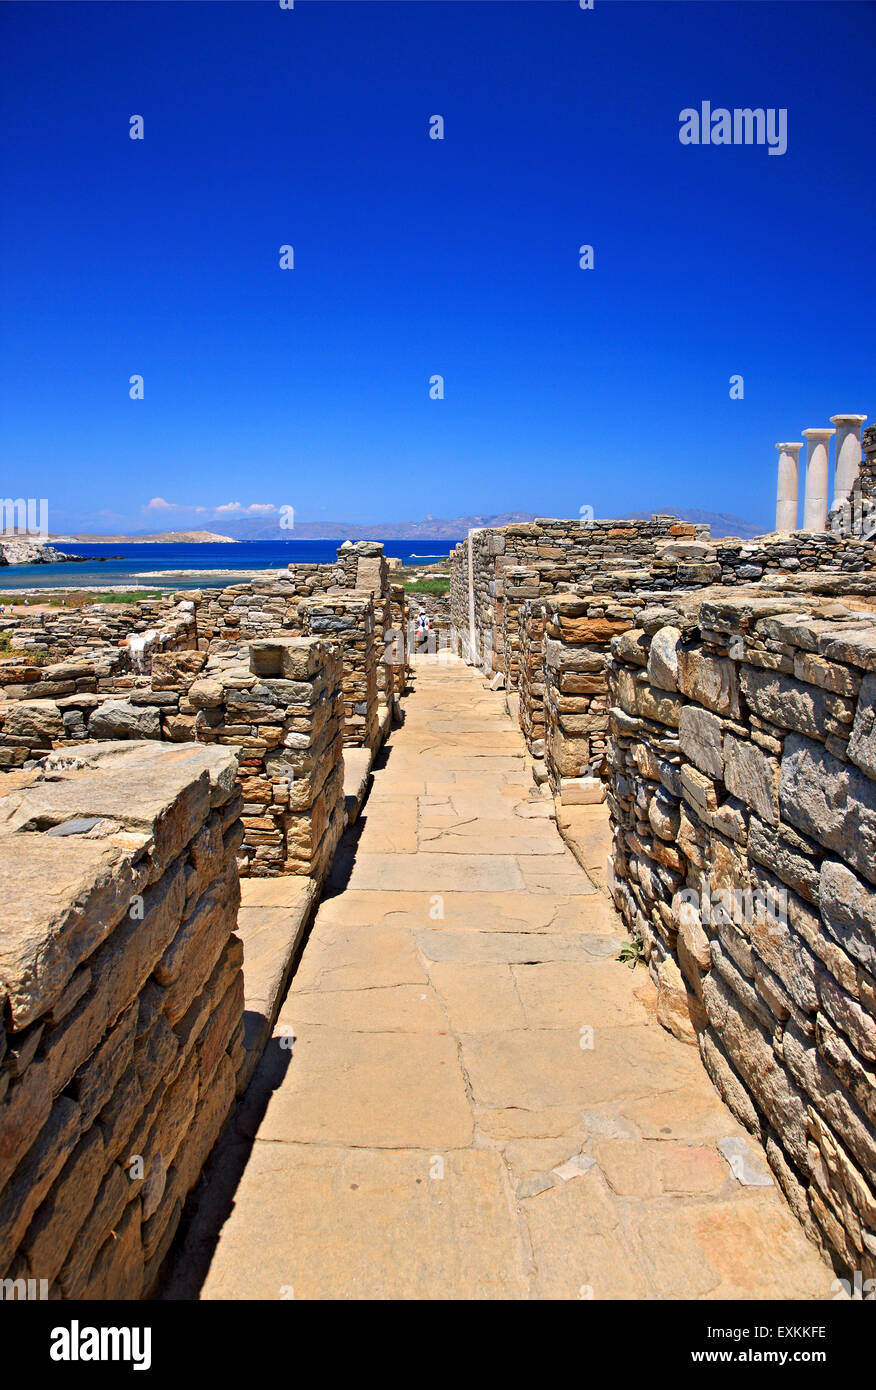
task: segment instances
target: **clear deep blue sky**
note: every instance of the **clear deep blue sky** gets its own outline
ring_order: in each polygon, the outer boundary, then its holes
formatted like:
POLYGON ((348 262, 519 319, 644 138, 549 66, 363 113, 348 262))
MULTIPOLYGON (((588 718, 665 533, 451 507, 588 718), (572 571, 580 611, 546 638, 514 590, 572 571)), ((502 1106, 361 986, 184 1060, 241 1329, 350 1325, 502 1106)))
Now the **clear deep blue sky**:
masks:
POLYGON ((590 504, 598 517, 673 503, 735 513, 770 526, 774 516, 776 443, 840 411, 876 412, 872 309, 876 246, 872 230, 873 114, 867 79, 876 51, 876 7, 871 3, 702 3, 598 0, 590 13, 571 0, 376 0, 297 0, 291 12, 272 0, 100 3, 33 2, 0 7, 2 494, 49 497, 52 528, 133 529, 207 525, 223 503, 293 505, 299 520, 394 520, 518 509, 571 517, 590 504), (788 153, 770 157, 764 147, 682 147, 679 111, 708 99, 713 105, 788 108, 788 153), (151 497, 205 509, 143 512, 151 497), (447 122, 444 142, 428 139, 428 118, 437 112, 447 122), (578 269, 579 244, 595 246, 595 269, 578 269), (431 374, 445 376, 445 400, 427 398, 431 374), (277 268, 282 243, 295 246, 295 270, 277 268), (145 400, 128 399, 131 374, 144 375, 145 400), (129 140, 130 115, 144 116, 145 140, 129 140), (730 400, 730 375, 744 376, 744 400, 730 400))

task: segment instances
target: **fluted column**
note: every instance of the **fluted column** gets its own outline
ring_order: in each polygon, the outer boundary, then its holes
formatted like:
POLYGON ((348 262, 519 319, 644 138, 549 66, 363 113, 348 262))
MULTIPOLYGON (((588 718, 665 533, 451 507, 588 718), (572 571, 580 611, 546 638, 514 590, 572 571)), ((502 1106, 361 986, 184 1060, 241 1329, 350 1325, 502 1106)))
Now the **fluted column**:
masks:
POLYGON ((822 532, 826 530, 828 503, 829 439, 836 433, 833 428, 811 428, 803 431, 807 446, 803 531, 822 532))
POLYGON ((834 496, 834 506, 847 502, 853 491, 859 475, 861 459, 861 438, 862 426, 868 416, 857 414, 840 414, 829 418, 836 427, 834 496))
POLYGON ((792 443, 777 443, 775 447, 779 451, 775 531, 793 531, 797 530, 799 482, 799 454, 803 446, 802 441, 792 443))

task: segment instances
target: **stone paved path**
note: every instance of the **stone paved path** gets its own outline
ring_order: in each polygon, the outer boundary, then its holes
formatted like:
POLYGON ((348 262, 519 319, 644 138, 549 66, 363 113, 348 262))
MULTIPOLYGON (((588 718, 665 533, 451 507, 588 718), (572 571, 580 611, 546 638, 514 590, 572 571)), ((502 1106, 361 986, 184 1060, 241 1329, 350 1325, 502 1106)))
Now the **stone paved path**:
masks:
MULTIPOLYGON (((349 883, 320 909, 262 1067, 270 1093, 200 1296, 220 1298, 828 1298, 833 1279, 773 1186, 742 1186, 717 1146, 744 1133, 717 1097, 693 1048, 679 1042, 656 1024, 648 976, 615 960, 623 934, 612 908, 558 837, 551 802, 534 795, 521 736, 505 712, 504 696, 484 690, 481 677, 460 663, 418 667, 417 682, 366 805, 349 883)), ((604 859, 605 819, 595 812, 594 845, 604 859)), ((755 1166, 764 1169, 757 1149, 746 1139, 755 1166)))

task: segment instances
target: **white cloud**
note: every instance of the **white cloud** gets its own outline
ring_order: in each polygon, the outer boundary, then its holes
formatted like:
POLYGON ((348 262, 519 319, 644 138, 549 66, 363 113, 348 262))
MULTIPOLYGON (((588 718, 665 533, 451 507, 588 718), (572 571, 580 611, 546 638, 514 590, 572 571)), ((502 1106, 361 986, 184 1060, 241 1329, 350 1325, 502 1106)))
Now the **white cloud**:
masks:
POLYGON ((247 512, 250 513, 262 514, 276 511, 274 504, 251 504, 245 505, 236 501, 219 505, 215 508, 216 514, 226 514, 247 512))
POLYGON ((269 503, 260 503, 244 504, 238 501, 234 501, 210 507, 198 505, 172 503, 161 497, 153 497, 143 508, 144 512, 174 511, 201 514, 209 512, 216 516, 248 513, 253 514, 269 514, 277 511, 276 505, 269 503))

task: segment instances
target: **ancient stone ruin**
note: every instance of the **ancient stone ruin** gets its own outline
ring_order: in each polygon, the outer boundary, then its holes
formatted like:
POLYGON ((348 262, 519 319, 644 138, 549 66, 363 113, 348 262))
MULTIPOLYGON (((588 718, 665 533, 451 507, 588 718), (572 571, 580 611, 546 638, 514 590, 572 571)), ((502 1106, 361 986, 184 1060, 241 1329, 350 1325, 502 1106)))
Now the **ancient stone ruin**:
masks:
MULTIPOLYGON (((811 1237, 847 1267, 876 1273, 876 1090, 876 953, 876 544, 865 534, 826 529, 827 475, 818 458, 807 474, 807 531, 786 530, 754 541, 710 540, 702 529, 657 516, 648 524, 544 522, 473 533, 454 555, 452 596, 458 651, 511 691, 538 781, 546 781, 563 807, 608 802, 614 841, 605 876, 608 890, 647 960, 663 1026, 699 1049, 710 1076, 731 1109, 758 1140, 791 1207, 811 1237)), ((863 417, 836 417, 844 426, 837 486, 850 494, 868 492, 873 439, 860 474, 849 464, 863 417)), ((824 447, 826 432, 806 431, 812 453, 824 447)), ((790 492, 784 444, 778 491, 790 492)))
POLYGON ((269 1038, 295 950, 344 829, 358 814, 373 759, 386 737, 405 686, 407 604, 401 586, 391 584, 380 544, 345 546, 336 566, 299 566, 254 583, 126 606, 3 616, 2 625, 17 653, 0 664, 0 759, 11 775, 3 805, 0 864, 6 914, 0 940, 0 1277, 44 1281, 61 1298, 135 1298, 149 1294, 203 1165, 269 1038), (291 879, 285 920, 262 960, 267 917, 257 892, 240 911, 240 879, 291 879), (252 941, 252 959, 243 973, 245 940, 252 941))
MULTIPOLYGON (((498 990, 496 971, 536 968, 519 927, 480 932, 463 985, 454 973, 464 929, 441 930, 446 900, 519 899, 522 913, 556 898, 539 930, 564 917, 562 940, 541 936, 544 962, 610 958, 611 927, 575 939, 576 894, 592 894, 605 921, 622 931, 672 1065, 712 1087, 759 1148, 748 1151, 737 1134, 721 1150, 739 1182, 777 1186, 804 1232, 836 1270, 876 1276, 876 542, 846 519, 873 494, 873 430, 857 463, 861 417, 842 416, 834 508, 827 517, 826 431, 808 431, 806 529, 797 530, 796 445, 779 445, 779 530, 753 540, 711 537, 707 528, 659 514, 646 521, 545 520, 471 532, 451 555, 450 627, 444 647, 422 659, 411 648, 408 604, 377 543, 344 544, 334 565, 295 565, 261 580, 126 606, 125 610, 0 616, 12 654, 0 662, 0 760, 4 769, 0 861, 8 909, 0 937, 0 1278, 48 1281, 54 1297, 141 1298, 156 1292, 178 1233, 199 1217, 191 1199, 276 1028, 299 949, 315 913, 327 926, 290 998, 316 1010, 315 1050, 346 1080, 320 1103, 311 1086, 291 1128, 266 1137, 324 1142, 336 1108, 344 1121, 350 1173, 371 1145, 400 1154, 419 1144, 445 1145, 434 1114, 451 1114, 449 1151, 492 1162, 496 1145, 530 1142, 509 1117, 537 1112, 547 1082, 513 1089, 530 1062, 523 1012, 539 1017, 538 1064, 562 1040, 545 994, 498 990), (355 989, 407 994, 397 1006, 415 1021, 396 1055, 397 1030, 325 1025, 318 992, 322 964, 351 934, 330 1004, 356 1017, 355 989), (357 1070, 378 1079, 388 1054, 414 1095, 356 1096, 357 1070), (354 837, 372 780, 388 762, 390 791, 368 803, 360 867, 354 837), (445 1010, 463 1015, 458 1047, 425 991, 446 982, 445 1010), (396 980, 392 951, 408 927, 417 946, 396 980), (479 1011, 506 1027, 498 1053, 479 1031, 479 1011), (385 890, 392 900, 379 924, 358 919, 385 890), (447 1090, 461 1050, 471 1049, 465 1086, 447 1090), (419 660, 431 662, 422 695, 405 700, 419 660), (421 1140, 404 1130, 410 1107, 425 1105, 421 1140), (522 797, 509 764, 532 776, 531 797, 522 797), (434 1025, 437 1073, 422 1037, 434 1025), (442 680, 454 713, 441 722, 442 680), (485 705, 505 722, 484 731, 485 705), (468 715, 472 676, 483 698, 468 715), (413 899, 432 905, 420 922, 413 899)), ((519 1208, 611 1164, 634 1124, 589 1108, 589 1130, 550 1171, 525 1171, 515 1191, 519 1208)), ((248 1296, 237 1245, 250 1198, 245 1190, 215 1267, 223 1296, 248 1296)), ((696 1181, 721 1187, 723 1158, 698 1148, 696 1181)), ((496 1289, 554 1289, 511 1274, 496 1289)), ((550 1128, 532 1142, 558 1142, 550 1128)))

